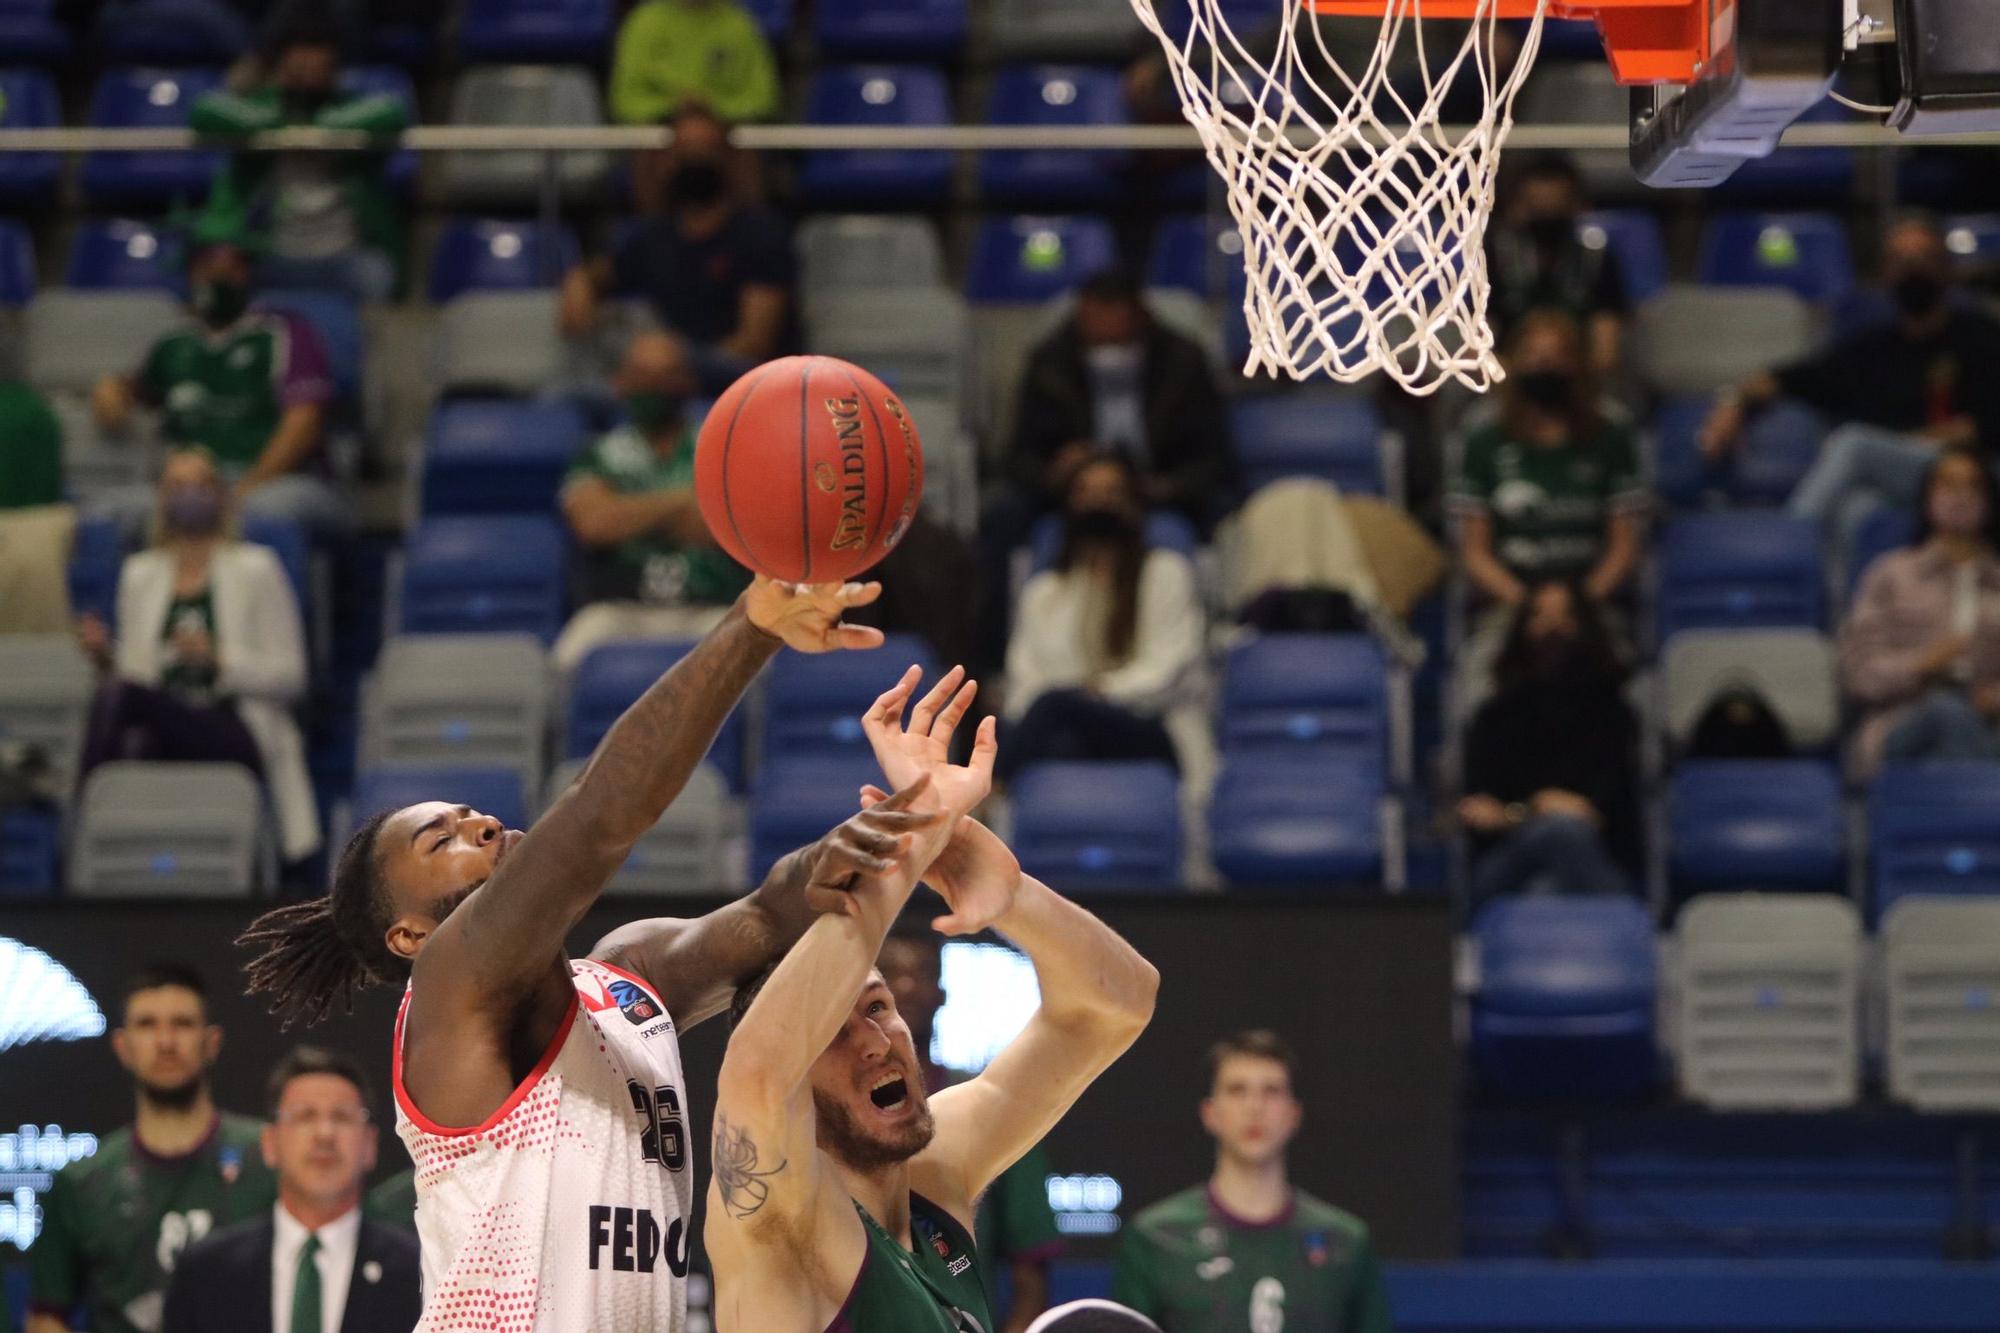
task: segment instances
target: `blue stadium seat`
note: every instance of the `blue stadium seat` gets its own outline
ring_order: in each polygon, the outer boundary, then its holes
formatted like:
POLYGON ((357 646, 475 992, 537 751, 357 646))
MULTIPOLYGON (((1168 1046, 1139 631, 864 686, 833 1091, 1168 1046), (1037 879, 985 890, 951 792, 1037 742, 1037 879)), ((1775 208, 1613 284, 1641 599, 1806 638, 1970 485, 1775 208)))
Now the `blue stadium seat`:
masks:
POLYGON ((1148 273, 1149 286, 1178 288, 1208 299, 1229 286, 1229 273, 1241 271, 1241 237, 1230 222, 1198 213, 1174 215, 1161 220, 1156 231, 1148 273))
MULTIPOLYGON (((394 64, 349 66, 341 71, 340 90, 352 96, 389 96, 402 103, 406 109, 409 123, 414 124, 420 119, 414 83, 406 69, 394 64)), ((391 187, 400 195, 407 196, 413 186, 418 166, 418 153, 408 149, 398 149, 390 154, 384 170, 391 187)))
MULTIPOLYGON (((694 647, 696 640, 647 639, 609 642, 592 649, 578 665, 568 687, 564 754, 570 758, 588 758, 616 720, 664 673, 694 647)), ((706 758, 737 791, 742 791, 745 773, 743 708, 739 707, 726 720, 706 758)))
POLYGON ((815 40, 822 57, 946 61, 956 56, 965 44, 968 27, 968 0, 845 0, 838 4, 820 4, 815 7, 815 40))
POLYGON ((108 625, 115 624, 115 606, 117 587, 126 553, 124 537, 119 521, 111 516, 87 513, 79 517, 73 541, 67 576, 72 607, 76 614, 94 613, 108 625))
POLYGON ((1909 511, 1884 505, 1870 513, 1855 532, 1849 552, 1851 563, 1847 572, 1850 597, 1856 591, 1869 566, 1878 558, 1892 550, 1908 546, 1915 540, 1917 529, 1916 516, 1909 511))
POLYGON ((96 30, 97 55, 107 63, 129 65, 226 65, 248 52, 254 37, 249 22, 225 0, 114 0, 100 12, 96 30))
POLYGON ((1843 223, 1836 215, 1815 213, 1766 213, 1730 211, 1715 214, 1706 225, 1699 268, 1699 282, 1718 285, 1784 287, 1809 301, 1832 305, 1843 299, 1854 286, 1854 268, 1843 223))
POLYGON ((1223 751, 1232 756, 1331 753, 1372 763, 1386 773, 1392 742, 1390 682, 1381 649, 1369 635, 1286 633, 1251 635, 1233 646, 1225 660, 1219 710, 1219 730, 1223 751))
MULTIPOLYGON (((950 193, 952 156, 942 151, 892 149, 824 150, 805 153, 797 194, 802 204, 813 209, 843 208, 878 211, 934 205, 950 193)), ((951 121, 949 94, 941 70, 921 66, 861 65, 823 68, 814 74, 807 94, 806 121, 811 124, 867 126, 948 125, 951 121)))
POLYGON ((70 288, 89 290, 157 289, 179 294, 186 289, 179 244, 162 228, 146 222, 125 219, 85 220, 78 228, 71 247, 64 280, 70 288))
MULTIPOLYGON (((107 152, 88 154, 80 172, 86 204, 98 210, 113 211, 125 208, 161 209, 170 205, 197 206, 204 200, 223 159, 219 150, 107 152)), ((126 68, 107 70, 99 80, 91 102, 88 124, 104 128, 184 128, 194 100, 222 86, 221 71, 203 68, 126 68)))
POLYGON ((578 262, 580 252, 574 232, 564 227, 551 238, 537 223, 454 218, 445 225, 432 260, 429 282, 429 300, 441 304, 469 290, 521 290, 557 286, 566 270, 578 262))
POLYGON ((35 292, 36 265, 31 236, 25 224, 8 219, 0 219, 0 306, 20 306, 31 300, 35 292))
POLYGON ((1116 242, 1109 223, 1102 218, 1083 216, 1017 216, 983 218, 975 235, 967 279, 967 298, 981 303, 1039 303, 1066 292, 1117 261, 1116 242))
POLYGON ((427 514, 549 514, 554 510, 564 474, 585 443, 585 423, 580 413, 568 403, 474 399, 443 403, 433 412, 422 461, 422 511, 427 514))
POLYGON ((611 46, 614 10, 610 0, 471 0, 464 8, 459 38, 459 56, 467 63, 572 63, 599 66, 604 63, 611 46))
POLYGON ((1642 1092, 1657 1079, 1658 1065, 1654 1039, 1657 968, 1653 924, 1640 905, 1619 895, 1585 898, 1546 896, 1501 899, 1485 907, 1472 927, 1479 958, 1479 989, 1471 1009, 1471 1049, 1474 1065, 1489 1086, 1510 1096, 1545 1099, 1616 1098, 1642 1092))
MULTIPOLYGON (((1178 512, 1162 510, 1148 513, 1143 535, 1147 546, 1175 551, 1192 559, 1196 557, 1199 539, 1191 523, 1178 512)), ((1029 544, 1031 572, 1037 573, 1053 568, 1060 556, 1063 536, 1062 516, 1052 515, 1039 520, 1031 530, 1029 544)))
MULTIPOLYGON (((996 75, 986 109, 986 123, 997 125, 1048 126, 1118 125, 1128 121, 1119 70, 1066 64, 1005 67, 996 75)), ((1127 163, 1124 155, 1111 151, 991 150, 980 158, 980 195, 991 203, 1006 206, 1100 207, 1114 202, 1125 187, 1120 177, 1127 163)))
POLYGON ((1885 766, 1869 792, 1869 836, 1872 859, 1873 908, 1878 917, 1900 898, 1915 894, 1963 896, 2000 894, 2000 785, 2000 763, 1958 761, 1885 766))
POLYGON ((1667 792, 1668 864, 1671 882, 1678 891, 1839 890, 1843 885, 1845 840, 1839 775, 1830 763, 1804 760, 1688 760, 1675 767, 1667 792))
POLYGON ((921 666, 925 674, 919 697, 938 678, 941 668, 930 645, 917 635, 891 634, 882 648, 866 653, 835 654, 810 658, 797 654, 781 654, 769 669, 765 700, 762 751, 767 761, 786 756, 806 756, 869 748, 860 726, 860 717, 912 662, 921 666))
POLYGON ((437 54, 439 25, 435 22, 396 22, 378 17, 369 33, 369 59, 406 70, 419 70, 432 66, 437 54))
POLYGON ((520 515, 430 517, 417 524, 406 543, 401 591, 401 630, 413 633, 522 632, 551 642, 561 625, 564 608, 564 541, 555 518, 520 515))
POLYGON ((301 525, 294 519, 279 515, 245 513, 241 521, 241 534, 244 541, 265 546, 276 555, 290 585, 304 625, 310 627, 313 623, 312 582, 310 572, 311 551, 309 538, 301 525))
MULTIPOLYGON (((1857 153, 1853 148, 1781 148, 1767 157, 1746 159, 1715 191, 1725 200, 1758 200, 1789 207, 1809 206, 1843 208, 1851 205, 1857 173, 1857 153)), ((1860 117, 1827 97, 1804 113, 1796 123, 1859 125, 1860 117)), ((1903 185, 1904 198, 1913 200, 1920 192, 1903 185)), ((1916 154, 1907 152, 1899 156, 1907 168, 1916 154)))
MULTIPOLYGON (((1275 25, 1275 17, 1267 0, 1221 0, 1218 6, 1232 31, 1243 37, 1264 32, 1275 25)), ((1190 0, 1159 0, 1156 11, 1162 31, 1178 44, 1187 37, 1191 23, 1190 0)))
POLYGON ((794 0, 741 0, 742 6, 757 22, 767 39, 777 43, 788 37, 792 30, 794 15, 794 0))
POLYGON ((1232 441, 1246 489, 1251 490, 1288 476, 1309 476, 1331 481, 1347 493, 1377 495, 1385 494, 1383 437, 1386 426, 1371 399, 1351 394, 1310 392, 1239 397, 1232 409, 1232 441))
POLYGON ((12 899, 51 897, 58 888, 57 873, 64 821, 59 810, 31 805, 15 805, 0 810, 0 898, 12 899))
POLYGON ((0 0, 0 52, 5 52, 8 63, 49 67, 66 64, 75 45, 69 31, 57 18, 57 0, 0 0))
POLYGON ((2000 214, 1953 214, 1941 220, 1948 249, 1962 263, 1969 262, 1989 266, 2000 259, 2000 214))
POLYGON ((1701 628, 1825 627, 1825 581, 1818 530, 1809 522, 1777 514, 1744 512, 1683 515, 1668 523, 1659 540, 1658 634, 1661 642, 1678 630, 1701 628))
POLYGON ((1669 399, 1656 410, 1652 423, 1657 491, 1671 505, 1684 508, 1698 506, 1710 492, 1720 492, 1739 505, 1773 508, 1782 504, 1817 457, 1826 432, 1826 424, 1810 407, 1782 398, 1750 416, 1740 445, 1726 463, 1714 466, 1700 455, 1698 433, 1714 404, 1706 395, 1669 399))
POLYGON ((750 882, 759 883, 780 857, 817 839, 859 811, 858 791, 864 783, 882 784, 882 774, 870 751, 864 747, 849 752, 772 758, 761 765, 751 781, 748 805, 750 882))
MULTIPOLYGON (((38 70, 0 69, 0 129, 51 129, 61 124, 61 109, 53 79, 38 70)), ((0 208, 45 208, 56 187, 62 162, 56 153, 0 153, 0 208)), ((7 12, 4 0, 0 0, 0 49, 11 60, 14 54, 6 36, 7 12)))
POLYGON ((1013 846, 1023 869, 1063 893, 1090 891, 1163 891, 1181 888, 1181 833, 1177 776, 1169 765, 1157 762, 1086 762, 1035 763, 1020 772, 1011 788, 1014 822, 1013 846))
POLYGON ((468 805, 482 814, 493 816, 509 828, 525 828, 531 818, 520 772, 507 767, 440 767, 399 764, 362 770, 357 776, 351 803, 356 825, 378 813, 426 802, 439 801, 468 805))
POLYGON ((365 351, 360 305, 349 295, 331 290, 274 289, 260 291, 257 303, 262 308, 286 312, 309 324, 318 335, 327 356, 338 403, 348 405, 358 404, 362 395, 365 351))
POLYGON ((1383 842, 1379 810, 1384 791, 1380 764, 1367 760, 1318 756, 1293 758, 1259 754, 1235 757, 1222 768, 1210 805, 1211 860, 1231 887, 1315 887, 1346 885, 1379 888, 1383 878, 1383 842))
POLYGON ((1616 262, 1629 300, 1636 306, 1666 287, 1670 274, 1663 235, 1657 218, 1650 210, 1633 208, 1599 210, 1585 214, 1579 225, 1580 237, 1586 247, 1606 247, 1616 262))

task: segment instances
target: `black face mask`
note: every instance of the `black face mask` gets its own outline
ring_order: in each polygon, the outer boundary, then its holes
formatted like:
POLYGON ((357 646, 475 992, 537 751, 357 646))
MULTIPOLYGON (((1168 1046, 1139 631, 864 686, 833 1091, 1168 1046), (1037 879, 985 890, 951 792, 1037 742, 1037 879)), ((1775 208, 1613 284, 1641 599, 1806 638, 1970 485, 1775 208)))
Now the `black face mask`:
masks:
POLYGON ((1571 218, 1563 216, 1532 217, 1523 224, 1523 232, 1535 247, 1544 251, 1553 251, 1560 248, 1575 236, 1575 225, 1571 218))
POLYGON ((727 178, 720 164, 711 160, 699 159, 683 163, 670 179, 667 188, 668 203, 675 208, 702 207, 710 206, 722 198, 727 188, 727 178))
POLYGON ((1546 412, 1561 412, 1570 406, 1574 398, 1575 380, 1570 374, 1557 370, 1522 371, 1513 377, 1523 399, 1536 408, 1546 412))
POLYGON ((1946 284, 1939 276, 1926 271, 1918 270, 1903 274, 1892 284, 1891 293, 1899 310, 1907 317, 1919 318, 1933 314, 1945 300, 1946 284))
POLYGON ((1114 509, 1092 507, 1071 512, 1067 518, 1067 534, 1073 543, 1090 544, 1122 542, 1130 540, 1137 529, 1137 524, 1124 512, 1114 509))

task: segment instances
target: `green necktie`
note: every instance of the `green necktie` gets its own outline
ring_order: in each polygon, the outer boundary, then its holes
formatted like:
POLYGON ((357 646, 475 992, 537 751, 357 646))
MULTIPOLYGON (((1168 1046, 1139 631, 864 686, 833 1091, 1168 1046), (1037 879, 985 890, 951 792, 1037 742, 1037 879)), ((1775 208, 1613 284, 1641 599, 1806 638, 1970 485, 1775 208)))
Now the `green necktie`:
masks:
POLYGON ((321 1246, 316 1234, 310 1234, 301 1249, 296 1271, 288 1333, 322 1333, 322 1302, 320 1274, 315 1261, 321 1246))

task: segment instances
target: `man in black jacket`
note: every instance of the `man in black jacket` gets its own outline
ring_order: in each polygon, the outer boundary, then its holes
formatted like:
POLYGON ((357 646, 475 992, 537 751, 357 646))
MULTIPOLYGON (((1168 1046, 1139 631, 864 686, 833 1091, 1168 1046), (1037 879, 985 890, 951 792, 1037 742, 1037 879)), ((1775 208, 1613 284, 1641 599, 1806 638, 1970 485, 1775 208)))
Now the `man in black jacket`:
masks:
POLYGON ((360 1209, 362 1182, 376 1163, 378 1130, 369 1118, 367 1089, 358 1065, 336 1053, 302 1045, 280 1061, 269 1082, 269 1124, 263 1131, 262 1152, 278 1179, 278 1202, 270 1213, 218 1231, 182 1255, 167 1294, 163 1333, 365 1333, 412 1328, 421 1315, 419 1246, 407 1231, 364 1218, 360 1209))

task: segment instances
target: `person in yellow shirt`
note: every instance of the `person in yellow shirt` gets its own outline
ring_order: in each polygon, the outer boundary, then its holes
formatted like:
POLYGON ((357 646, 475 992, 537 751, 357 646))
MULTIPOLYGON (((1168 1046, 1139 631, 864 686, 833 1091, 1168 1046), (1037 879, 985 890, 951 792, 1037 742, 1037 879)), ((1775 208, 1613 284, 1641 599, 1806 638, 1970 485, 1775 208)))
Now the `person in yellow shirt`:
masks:
POLYGON ((634 7, 618 31, 609 91, 610 110, 618 123, 658 125, 692 96, 722 119, 731 123, 772 119, 778 111, 780 94, 773 51, 754 18, 735 0, 645 0, 634 7))

